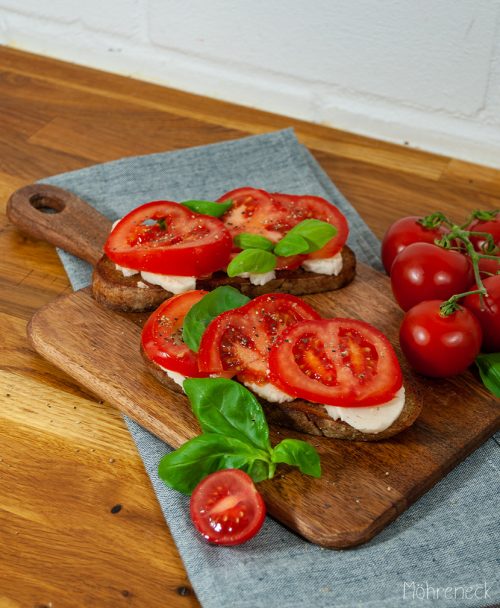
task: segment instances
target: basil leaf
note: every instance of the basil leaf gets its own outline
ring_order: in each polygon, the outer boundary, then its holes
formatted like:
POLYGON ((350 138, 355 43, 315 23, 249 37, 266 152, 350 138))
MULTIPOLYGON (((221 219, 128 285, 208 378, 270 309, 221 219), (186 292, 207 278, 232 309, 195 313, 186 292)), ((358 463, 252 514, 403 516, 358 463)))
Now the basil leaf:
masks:
POLYGON ((299 234, 291 234, 290 232, 277 243, 274 250, 276 255, 286 257, 300 254, 309 253, 310 246, 307 240, 299 234))
POLYGON ((249 249, 246 249, 239 253, 230 263, 227 268, 227 273, 230 278, 246 272, 259 274, 268 272, 272 270, 276 267, 277 260, 275 255, 267 251, 253 248, 249 249))
POLYGON ((250 299, 242 294, 235 288, 228 286, 222 286, 209 293, 191 308, 185 317, 183 324, 182 332, 183 340, 192 351, 198 352, 201 338, 208 324, 216 317, 223 312, 242 306, 247 303, 250 299))
POLYGON ((158 475, 168 486, 185 494, 191 494, 193 490, 200 481, 209 474, 222 469, 233 468, 241 469, 249 473, 253 472, 257 473, 257 481, 261 480, 262 469, 255 465, 258 460, 258 453, 246 443, 237 439, 217 434, 202 434, 190 440, 174 451, 166 455, 161 459, 158 469, 158 475))
POLYGON ((500 353, 494 353, 490 354, 481 354, 477 356, 475 361, 479 371, 481 379, 486 388, 496 397, 500 397, 500 353))
POLYGON ((275 469, 275 465, 266 461, 260 460, 255 460, 246 472, 250 475, 254 482, 259 482, 267 479, 271 479, 274 475, 275 469))
POLYGON ((216 203, 211 201, 199 200, 190 200, 180 203, 184 206, 188 208, 192 211, 198 213, 211 216, 218 217, 222 216, 232 205, 232 199, 222 203, 216 203))
POLYGON ((235 236, 233 240, 235 245, 239 248, 244 249, 259 249, 267 251, 272 251, 274 244, 272 241, 265 237, 260 235, 249 233, 242 233, 235 236))
POLYGON ((285 439, 278 444, 273 450, 272 459, 272 463, 284 463, 298 467, 302 473, 317 477, 321 477, 321 468, 319 456, 315 448, 310 444, 304 441, 293 439, 285 439))
POLYGON ((274 252, 280 256, 288 256, 303 253, 311 253, 320 249, 328 243, 337 233, 336 227, 326 222, 315 219, 306 219, 295 226, 279 241, 275 247, 274 252), (304 242, 307 244, 308 248, 304 251, 304 242), (296 239, 297 236, 302 239, 296 239))
POLYGON ((268 459, 271 452, 268 426, 264 413, 260 404, 252 393, 242 385, 234 381, 222 378, 188 378, 183 382, 183 387, 191 403, 192 409, 199 421, 204 433, 218 433, 251 444, 255 449, 263 451, 260 455, 262 459, 268 459))

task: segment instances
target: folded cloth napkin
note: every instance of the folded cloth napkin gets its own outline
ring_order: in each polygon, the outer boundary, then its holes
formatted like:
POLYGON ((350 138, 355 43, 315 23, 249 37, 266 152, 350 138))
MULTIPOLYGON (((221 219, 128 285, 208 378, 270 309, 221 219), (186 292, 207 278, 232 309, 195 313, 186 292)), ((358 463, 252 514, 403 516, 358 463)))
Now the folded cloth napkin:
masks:
MULTIPOLYGON (((135 441, 198 598, 205 608, 314 607, 352 607, 491 606, 500 604, 500 504, 499 491, 500 451, 493 437, 372 541, 356 549, 338 551, 323 549, 307 542, 268 517, 261 532, 252 540, 239 547, 225 548, 209 546, 197 535, 190 523, 187 498, 164 486, 157 476, 157 464, 170 447, 126 417, 127 425, 135 441)), ((227 190, 246 185, 273 191, 319 195, 335 203, 348 218, 351 232, 349 242, 360 260, 380 270, 379 243, 354 209, 339 192, 308 151, 298 143, 292 129, 208 146, 120 160, 49 178, 42 181, 70 190, 89 202, 113 221, 141 203, 157 199, 184 200, 196 198, 215 199, 227 190)), ((90 284, 91 270, 87 264, 60 250, 60 257, 75 290, 90 284)))

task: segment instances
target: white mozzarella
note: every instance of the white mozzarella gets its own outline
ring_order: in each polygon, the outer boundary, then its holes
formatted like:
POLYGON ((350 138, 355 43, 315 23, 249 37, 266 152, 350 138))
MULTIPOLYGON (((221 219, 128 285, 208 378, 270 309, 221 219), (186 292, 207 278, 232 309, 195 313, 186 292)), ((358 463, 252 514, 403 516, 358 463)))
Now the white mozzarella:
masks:
POLYGON ((158 285, 167 291, 174 294, 178 294, 193 290, 196 288, 196 277, 169 275, 158 274, 144 271, 141 271, 141 277, 150 284, 158 285))
POLYGON ((329 258, 317 259, 310 259, 306 260, 302 263, 302 267, 307 271, 320 274, 331 275, 337 276, 342 271, 343 263, 341 251, 335 255, 329 258))
POLYGON ((245 386, 253 392, 267 401, 272 402, 282 403, 284 402, 293 401, 295 398, 285 393, 270 383, 259 384, 248 382, 244 382, 245 386))
POLYGON ((367 433, 378 433, 390 427, 393 423, 400 415, 404 407, 405 401, 405 390, 403 386, 390 401, 376 406, 362 407, 355 407, 351 408, 326 405, 324 406, 330 416, 335 420, 340 420, 348 424, 359 431, 367 433))

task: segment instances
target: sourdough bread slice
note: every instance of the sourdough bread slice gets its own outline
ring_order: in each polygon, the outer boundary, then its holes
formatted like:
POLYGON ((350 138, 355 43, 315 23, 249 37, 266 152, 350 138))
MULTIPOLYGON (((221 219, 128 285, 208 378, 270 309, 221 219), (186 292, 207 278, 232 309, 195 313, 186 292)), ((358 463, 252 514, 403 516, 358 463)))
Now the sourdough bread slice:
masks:
MULTIPOLYGON (((225 272, 216 272, 211 277, 197 279, 195 288, 210 291, 222 285, 229 285, 236 288, 249 297, 254 297, 268 293, 287 293, 295 295, 301 295, 325 292, 341 288, 351 282, 355 275, 356 259, 350 247, 344 246, 342 253, 343 268, 338 276, 321 274, 306 271, 301 268, 294 270, 276 270, 276 278, 261 286, 253 285, 248 278, 230 277, 225 272)), ((104 255, 93 270, 92 292, 95 299, 110 308, 127 312, 140 312, 154 309, 173 294, 156 285, 144 281, 139 273, 126 278, 122 272, 116 269, 116 265, 104 255)))
MULTIPOLYGON (((386 429, 378 433, 365 433, 356 429, 343 421, 335 420, 328 415, 324 406, 299 399, 284 403, 272 403, 265 400, 256 395, 263 408, 269 423, 312 435, 345 440, 370 442, 382 440, 393 436, 412 426, 421 412, 423 404, 423 399, 418 387, 412 379, 408 377, 405 381, 405 404, 399 417, 386 429)), ((141 348, 142 355, 148 370, 160 383, 173 392, 183 394, 182 387, 172 380, 158 364, 150 360, 141 348)))

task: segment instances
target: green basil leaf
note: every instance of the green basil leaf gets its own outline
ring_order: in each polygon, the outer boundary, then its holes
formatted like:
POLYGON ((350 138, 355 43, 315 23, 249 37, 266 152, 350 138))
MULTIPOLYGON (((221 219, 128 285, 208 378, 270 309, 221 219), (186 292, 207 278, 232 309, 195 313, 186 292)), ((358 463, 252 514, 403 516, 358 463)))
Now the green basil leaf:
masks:
POLYGON ((490 354, 482 354, 478 355, 475 361, 479 371, 481 379, 486 388, 496 397, 500 397, 500 353, 494 353, 490 354))
POLYGON ((274 251, 277 256, 287 256, 305 253, 311 253, 320 249, 328 243, 337 233, 336 227, 326 222, 315 219, 306 219, 295 226, 276 244, 274 251), (304 252, 304 240, 308 247, 304 252), (296 239, 297 235, 302 239, 296 239))
POLYGON ((232 205, 232 199, 222 203, 218 203, 210 201, 200 200, 190 200, 180 203, 184 206, 188 208, 192 211, 198 213, 211 216, 218 217, 222 216, 232 205))
POLYGON ((208 324, 216 317, 225 311, 240 307, 247 303, 250 299, 231 286, 221 286, 209 293, 191 308, 185 317, 183 324, 183 340, 192 351, 198 352, 201 338, 208 324))
POLYGON ((274 244, 272 241, 265 237, 260 235, 249 233, 242 233, 235 236, 233 240, 236 247, 243 249, 258 249, 268 251, 272 251, 274 244))
POLYGON ((321 477, 321 468, 319 456, 315 448, 310 444, 304 441, 293 439, 285 439, 276 446, 273 451, 272 458, 272 463, 284 463, 298 467, 302 473, 317 477, 321 477))
POLYGON ((236 256, 230 263, 227 268, 227 273, 230 278, 246 272, 259 274, 268 272, 272 270, 276 267, 277 260, 275 255, 272 253, 258 249, 245 249, 236 256))
POLYGON ((306 239, 299 234, 291 234, 290 232, 277 243, 274 250, 276 255, 284 257, 308 253, 310 249, 310 244, 306 239))
POLYGON ((183 387, 191 403, 192 409, 199 421, 204 433, 217 433, 249 443, 256 449, 262 451, 260 459, 266 459, 271 452, 268 426, 264 413, 260 404, 252 393, 242 385, 232 380, 221 378, 189 378, 184 381, 183 387))
POLYGON ((222 469, 235 468, 244 470, 250 474, 255 471, 258 477, 255 481, 261 480, 262 469, 256 466, 257 453, 250 445, 237 439, 217 434, 202 434, 188 441, 178 449, 166 455, 161 459, 158 469, 158 475, 166 484, 176 490, 185 494, 191 494, 193 490, 200 481, 209 474, 222 469))
POLYGON ((247 472, 255 483, 274 477, 275 465, 267 461, 259 460, 255 460, 252 465, 248 468, 247 472))

